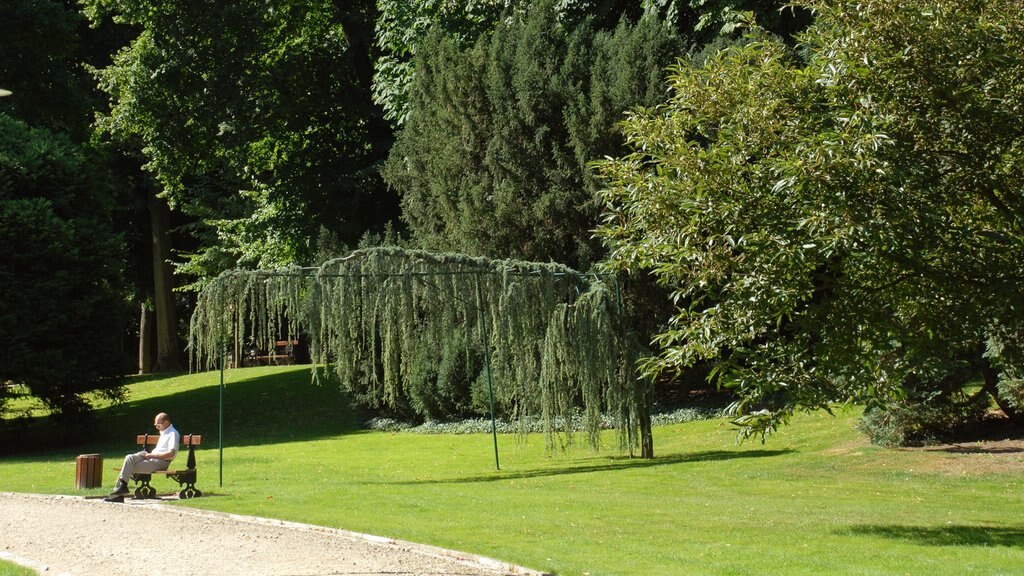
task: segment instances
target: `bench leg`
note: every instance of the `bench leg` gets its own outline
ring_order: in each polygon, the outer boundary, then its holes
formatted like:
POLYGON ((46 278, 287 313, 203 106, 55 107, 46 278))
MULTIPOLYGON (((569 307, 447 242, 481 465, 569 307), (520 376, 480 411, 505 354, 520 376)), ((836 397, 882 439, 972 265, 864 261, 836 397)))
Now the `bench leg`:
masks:
MULTIPOLYGON (((166 475, 175 481, 183 488, 178 492, 179 498, 186 499, 202 496, 202 492, 196 488, 196 470, 186 470, 176 473, 166 475)), ((156 491, 150 484, 152 476, 151 474, 133 474, 132 480, 138 484, 134 492, 135 499, 153 499, 157 498, 156 491)))
POLYGON ((196 470, 187 470, 176 474, 169 474, 168 476, 178 482, 180 486, 185 486, 178 493, 180 499, 187 499, 202 496, 202 492, 195 487, 196 479, 196 470))
POLYGON ((134 492, 135 498, 138 499, 156 499, 156 490, 150 485, 152 474, 133 474, 132 480, 138 484, 134 492))
POLYGON ((191 485, 178 492, 179 498, 184 499, 189 499, 194 497, 198 497, 202 496, 202 492, 194 487, 194 485, 191 485))

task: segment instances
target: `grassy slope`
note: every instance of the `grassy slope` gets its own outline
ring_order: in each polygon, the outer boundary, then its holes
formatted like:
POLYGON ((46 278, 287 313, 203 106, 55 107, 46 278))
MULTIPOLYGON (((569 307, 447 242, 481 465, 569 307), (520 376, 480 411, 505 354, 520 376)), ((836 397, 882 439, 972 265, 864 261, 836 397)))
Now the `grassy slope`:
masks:
MULTIPOLYGON (((200 488, 213 495, 184 505, 307 522, 455 548, 561 574, 1015 574, 1024 563, 1024 521, 1021 495, 1024 455, 895 451, 869 446, 853 428, 856 413, 806 416, 763 445, 734 446, 732 431, 719 420, 655 428, 656 460, 630 460, 609 449, 597 454, 580 447, 552 457, 543 455, 543 438, 533 437, 523 446, 510 436, 499 437, 501 471, 495 471, 492 441, 489 435, 437 436, 359 431, 344 399, 331 388, 312 388, 306 369, 262 368, 227 372, 223 487, 217 486, 217 373, 141 382, 131 387, 129 403, 101 410, 100 440, 70 449, 4 457, 0 467, 0 490, 73 494, 74 454, 103 452, 109 470, 129 448, 131 435, 146 429, 157 410, 172 412, 181 432, 204 432, 208 448, 199 452, 200 488)), ((157 479, 158 490, 169 489, 169 481, 157 479)), ((43 426, 27 433, 35 435, 50 431, 43 426)), ((106 470, 105 483, 110 485, 114 471, 106 470)))

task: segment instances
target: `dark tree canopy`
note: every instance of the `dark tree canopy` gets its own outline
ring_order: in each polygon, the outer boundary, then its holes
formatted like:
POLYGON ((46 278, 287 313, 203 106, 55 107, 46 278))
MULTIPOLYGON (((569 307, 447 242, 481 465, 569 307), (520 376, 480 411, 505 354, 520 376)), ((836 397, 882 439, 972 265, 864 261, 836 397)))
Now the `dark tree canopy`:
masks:
POLYGON ((0 396, 9 391, 8 383, 21 384, 55 413, 82 425, 89 405, 84 392, 98 389, 113 397, 119 394, 119 377, 127 372, 126 335, 129 329, 124 302, 131 289, 126 287, 121 239, 126 220, 120 208, 125 198, 108 168, 108 158, 88 144, 99 92, 85 67, 105 62, 120 36, 104 26, 92 30, 74 2, 13 0, 5 3, 0 25, 0 87, 14 93, 0 100, 0 238, 5 249, 0 257, 0 330, 6 344, 0 352, 0 396))
POLYGON ((3 17, 0 21, 0 36, 4 39, 0 49, 0 87, 12 91, 15 97, 0 100, 0 109, 36 127, 45 127, 58 133, 65 133, 79 142, 87 138, 95 101, 95 87, 81 63, 87 22, 83 15, 62 1, 8 0, 4 4, 3 17))
POLYGON ((56 413, 76 417, 89 407, 83 393, 98 389, 115 396, 119 391, 119 377, 127 372, 121 339, 127 317, 124 302, 119 239, 110 227, 116 208, 110 182, 97 159, 65 138, 41 129, 32 129, 20 122, 0 113, 0 243, 4 248, 0 255, 0 319, 4 344, 0 349, 0 384, 23 384, 56 413))

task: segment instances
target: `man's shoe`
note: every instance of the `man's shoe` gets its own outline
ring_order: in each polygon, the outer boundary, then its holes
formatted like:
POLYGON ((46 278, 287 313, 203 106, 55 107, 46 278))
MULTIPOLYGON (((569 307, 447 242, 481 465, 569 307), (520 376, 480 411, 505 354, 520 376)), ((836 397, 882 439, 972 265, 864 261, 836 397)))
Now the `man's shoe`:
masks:
POLYGON ((107 502, 118 503, 123 503, 125 495, 121 494, 112 494, 109 496, 102 499, 107 502))
POLYGON ((114 489, 109 496, 114 497, 122 497, 130 493, 127 484, 119 479, 114 489))

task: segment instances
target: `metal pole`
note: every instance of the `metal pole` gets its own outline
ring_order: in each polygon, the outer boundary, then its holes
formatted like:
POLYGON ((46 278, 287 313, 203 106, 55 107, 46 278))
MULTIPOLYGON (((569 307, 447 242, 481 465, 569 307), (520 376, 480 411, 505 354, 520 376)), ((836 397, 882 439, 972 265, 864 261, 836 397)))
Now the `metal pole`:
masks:
POLYGON ((218 440, 219 462, 219 486, 223 488, 223 441, 224 419, 224 401, 225 379, 225 355, 226 341, 224 331, 224 288, 222 279, 218 279, 220 294, 220 310, 219 319, 220 325, 219 329, 220 335, 220 352, 219 365, 220 371, 219 394, 219 427, 218 440))
POLYGON ((482 325, 483 339, 485 359, 485 367, 487 378, 490 408, 490 412, 492 423, 492 435, 493 439, 496 470, 500 470, 495 417, 490 355, 489 348, 490 344, 487 326, 487 308, 486 303, 483 298, 480 286, 480 276, 478 272, 475 277, 478 302, 480 303, 480 313, 482 325))

